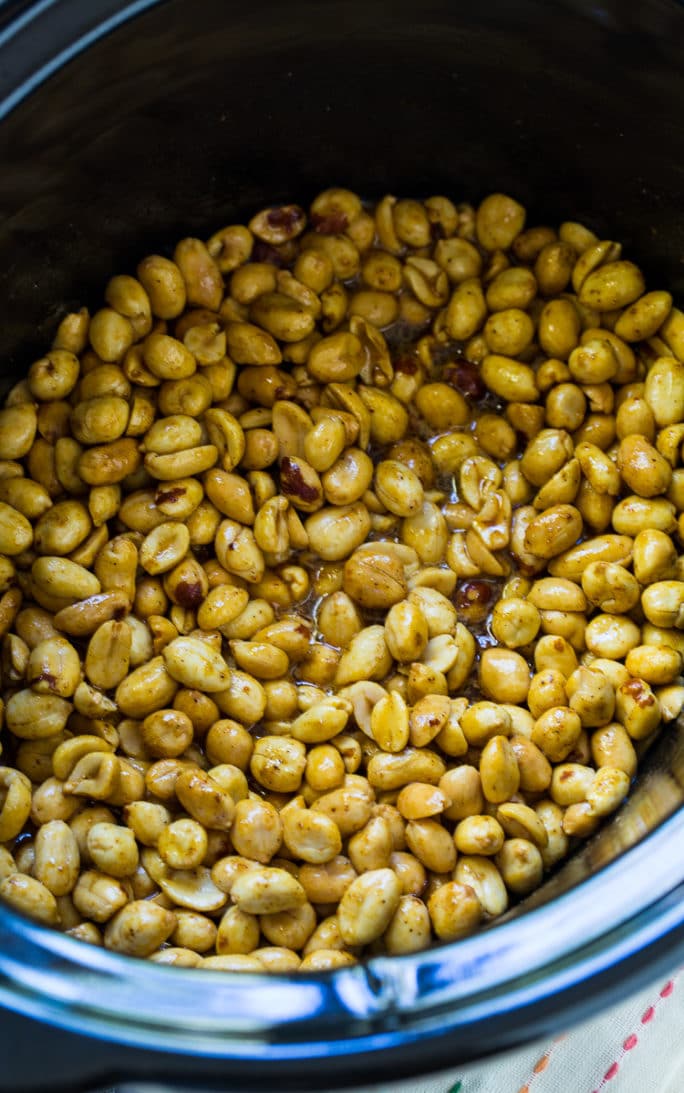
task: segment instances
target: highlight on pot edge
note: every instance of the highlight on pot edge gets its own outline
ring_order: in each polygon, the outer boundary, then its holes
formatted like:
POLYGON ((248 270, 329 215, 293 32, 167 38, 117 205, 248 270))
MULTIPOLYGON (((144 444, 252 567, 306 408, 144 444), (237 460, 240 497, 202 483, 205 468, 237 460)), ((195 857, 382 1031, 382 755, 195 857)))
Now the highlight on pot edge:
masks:
POLYGON ((46 353, 11 390, 0 413, 0 620, 3 729, 0 777, 0 900, 89 944, 165 964, 231 971, 319 971, 349 965, 370 955, 410 953, 467 935, 523 898, 627 797, 642 754, 684 707, 684 316, 667 291, 647 287, 639 267, 579 222, 527 227, 525 209, 509 195, 491 193, 476 207, 436 195, 423 201, 387 196, 374 205, 339 187, 318 194, 308 212, 296 204, 269 207, 204 239, 182 238, 171 256, 143 256, 134 274, 113 271, 100 310, 65 314, 46 353))

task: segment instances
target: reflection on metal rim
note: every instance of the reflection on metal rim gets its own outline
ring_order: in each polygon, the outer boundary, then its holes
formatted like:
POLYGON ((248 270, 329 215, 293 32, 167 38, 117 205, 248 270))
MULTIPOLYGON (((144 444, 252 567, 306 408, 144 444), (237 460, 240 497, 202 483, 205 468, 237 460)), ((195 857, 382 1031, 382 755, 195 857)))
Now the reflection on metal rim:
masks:
POLYGON ((684 863, 679 852, 684 831, 684 814, 671 817, 644 841, 581 885, 545 905, 466 940, 413 956, 370 960, 369 965, 311 977, 229 975, 154 966, 91 947, 35 925, 7 911, 0 912, 0 1004, 25 1015, 122 1043, 205 1056, 245 1058, 262 1053, 264 1036, 271 1038, 270 1055, 282 1059, 386 1048, 399 1039, 428 1037, 565 991, 613 966, 617 976, 629 976, 629 962, 639 950, 684 926, 684 863), (188 975, 192 977, 193 991, 187 991, 188 975), (202 1007, 195 1001, 201 985, 202 1007))
MULTIPOLYGON (((26 73, 20 73, 18 84, 10 71, 8 82, 12 91, 4 92, 0 82, 0 120, 13 110, 22 100, 53 74, 100 38, 163 0, 136 0, 132 3, 122 6, 118 3, 113 3, 111 16, 102 19, 102 11, 98 12, 93 28, 73 38, 70 32, 71 18, 84 14, 78 12, 79 4, 71 4, 72 12, 65 13, 61 4, 55 20, 50 18, 57 0, 42 0, 42 2, 29 5, 24 13, 10 22, 4 31, 0 28, 0 49, 9 48, 17 52, 18 57, 22 56, 21 36, 27 34, 34 38, 37 31, 45 35, 48 43, 44 61, 26 73), (62 49, 59 44, 62 40, 68 43, 62 49), (45 20, 45 27, 40 23, 41 18, 45 20)), ((73 25, 82 26, 82 17, 73 25)))

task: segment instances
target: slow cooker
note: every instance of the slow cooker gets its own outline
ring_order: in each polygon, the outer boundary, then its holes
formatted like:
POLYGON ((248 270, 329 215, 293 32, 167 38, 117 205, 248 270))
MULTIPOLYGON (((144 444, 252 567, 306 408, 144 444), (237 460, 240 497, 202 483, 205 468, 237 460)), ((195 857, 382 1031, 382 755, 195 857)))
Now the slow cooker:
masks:
MULTIPOLYGON (((625 253, 681 299, 684 293, 684 127, 684 8, 675 0, 485 0, 475 6, 456 0, 310 0, 234 2, 227 0, 5 0, 0 5, 0 357, 7 388, 39 353, 66 309, 93 302, 95 289, 147 251, 164 252, 180 235, 205 234, 277 200, 306 201, 325 185, 346 185, 365 195, 446 193, 456 200, 475 200, 495 188, 512 193, 538 219, 571 217, 625 244, 625 253)), ((311 977, 223 975, 150 965, 85 945, 0 908, 0 1086, 9 1093, 49 1087, 56 1093, 134 1082, 136 1088, 330 1088, 416 1074, 478 1058, 568 1026, 679 962, 684 954, 684 725, 670 724, 647 758, 631 798, 585 848, 503 921, 462 942, 311 977)))

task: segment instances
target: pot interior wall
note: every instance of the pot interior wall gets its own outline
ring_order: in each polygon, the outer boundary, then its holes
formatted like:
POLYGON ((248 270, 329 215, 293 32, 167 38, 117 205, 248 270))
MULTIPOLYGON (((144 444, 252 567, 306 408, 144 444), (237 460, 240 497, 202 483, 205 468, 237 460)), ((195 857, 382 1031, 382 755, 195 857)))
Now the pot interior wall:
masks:
MULTIPOLYGON (((0 299, 4 301, 0 348, 7 383, 40 352, 64 309, 86 302, 98 306, 108 276, 134 267, 136 258, 189 233, 206 233, 275 199, 305 200, 327 184, 347 185, 372 198, 387 192, 419 196, 442 191, 456 200, 475 199, 494 188, 508 190, 524 202, 536 220, 578 218, 622 241, 648 270, 658 270, 658 286, 684 287, 684 223, 680 215, 684 162, 684 133, 675 104, 682 102, 682 8, 672 0, 603 3, 599 10, 587 0, 549 4, 536 0, 495 0, 475 5, 450 0, 350 2, 346 0, 265 0, 247 5, 215 0, 166 0, 92 45, 45 82, 0 124, 0 299)), ((24 45, 26 51, 58 53, 96 14, 117 6, 102 0, 86 5, 56 3, 54 22, 24 45)), ((9 44, 0 69, 0 101, 17 64, 30 72, 30 61, 9 44)))

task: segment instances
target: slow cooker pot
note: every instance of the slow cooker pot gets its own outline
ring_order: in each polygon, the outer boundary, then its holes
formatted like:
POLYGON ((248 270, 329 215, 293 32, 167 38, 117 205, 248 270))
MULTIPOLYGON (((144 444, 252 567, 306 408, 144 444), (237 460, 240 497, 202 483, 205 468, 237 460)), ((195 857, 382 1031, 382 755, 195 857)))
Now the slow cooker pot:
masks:
MULTIPOLYGON (((64 310, 95 301, 107 277, 186 234, 204 234, 276 200, 306 200, 327 184, 347 185, 366 195, 447 193, 457 200, 475 199, 495 188, 510 192, 531 209, 535 220, 574 218, 623 243, 658 285, 684 295, 684 132, 680 119, 684 95, 684 9, 676 1, 488 0, 475 5, 443 0, 418 5, 404 0, 256 0, 247 6, 223 0, 43 0, 0 2, 0 359, 6 388, 42 349, 64 310)), ((684 955, 684 726, 673 724, 649 755, 631 798, 586 848, 504 921, 460 943, 309 978, 221 975, 154 966, 86 946, 0 909, 0 1035, 3 1089, 10 1093, 49 1085, 55 1093, 130 1081, 207 1088, 331 1087, 415 1073, 480 1057, 570 1024, 680 961, 684 955)))

